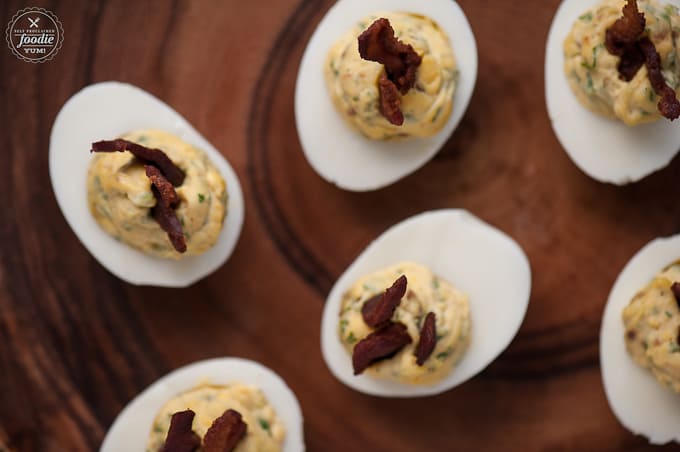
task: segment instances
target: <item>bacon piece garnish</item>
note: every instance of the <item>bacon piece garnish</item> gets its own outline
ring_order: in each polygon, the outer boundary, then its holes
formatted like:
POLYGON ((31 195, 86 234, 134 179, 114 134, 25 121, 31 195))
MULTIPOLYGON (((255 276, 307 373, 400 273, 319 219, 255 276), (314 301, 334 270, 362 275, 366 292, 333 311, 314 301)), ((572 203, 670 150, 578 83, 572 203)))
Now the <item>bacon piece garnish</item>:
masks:
POLYGON ((406 292, 407 284, 407 279, 405 275, 401 275, 383 294, 372 298, 365 302, 362 308, 362 314, 364 321, 369 327, 376 328, 382 327, 389 323, 395 311, 406 292))
POLYGON ((197 434, 192 431, 192 424, 195 414, 191 409, 185 411, 177 412, 172 415, 170 424, 165 443, 161 449, 161 452, 194 452, 200 445, 200 439, 197 434))
POLYGON ((103 140, 92 144, 91 152, 121 152, 128 151, 145 164, 152 164, 160 169, 164 175, 174 186, 178 186, 182 184, 185 176, 182 170, 174 164, 166 154, 159 149, 152 149, 130 141, 122 139, 116 139, 114 140, 103 140))
POLYGON ((167 234, 175 250, 181 253, 185 252, 187 248, 185 239, 180 222, 174 210, 179 202, 179 198, 174 187, 182 184, 185 176, 181 169, 175 165, 165 153, 159 149, 152 149, 124 139, 117 139, 113 140, 104 140, 92 143, 91 152, 120 152, 129 151, 140 161, 144 164, 146 174, 152 183, 152 192, 156 200, 156 206, 151 209, 152 216, 167 234))
POLYGON ((644 58, 637 47, 637 41, 645 30, 646 21, 644 15, 639 12, 636 0, 628 0, 622 10, 623 16, 615 21, 609 29, 607 29, 605 37, 605 45, 608 51, 613 55, 621 57, 618 68, 621 77, 626 81, 630 81, 637 72, 644 62, 644 58))
POLYGON ((152 191, 157 202, 155 206, 150 210, 153 217, 160 226, 167 234, 175 250, 181 253, 185 252, 187 248, 186 243, 181 224, 174 209, 179 202, 179 198, 173 186, 165 177, 158 168, 152 165, 144 165, 147 176, 152 183, 152 191))
POLYGON ((671 290, 675 298, 678 305, 679 310, 680 308, 680 282, 674 282, 671 287, 671 290))
POLYGON ((388 325, 370 334, 356 344, 353 350, 352 360, 354 372, 354 375, 359 375, 370 366, 381 360, 390 358, 400 351, 404 347, 413 341, 412 340, 405 325, 401 323, 389 323, 388 325))
POLYGON ((429 312, 426 316, 420 331, 420 338, 415 351, 417 365, 422 366, 430 356, 434 350, 437 341, 436 334, 436 316, 433 312, 429 312))
POLYGON ((661 114, 668 119, 672 120, 677 119, 680 115, 680 103, 676 97, 676 93, 666 82, 661 71, 661 62, 660 57, 652 41, 648 37, 643 37, 639 42, 639 46, 645 58, 645 64, 651 85, 656 94, 661 97, 657 106, 661 114))
POLYGON ((422 59, 410 44, 406 44, 398 40, 395 36, 394 31, 388 19, 384 18, 379 18, 370 25, 358 38, 359 54, 363 59, 380 63, 384 66, 384 72, 378 80, 378 87, 380 95, 379 109, 389 122, 396 125, 403 125, 403 115, 400 109, 400 101, 398 93, 405 94, 415 85, 417 69, 421 63, 422 59))
POLYGON ((358 37, 359 53, 363 59, 383 64, 387 77, 397 88, 402 94, 406 94, 415 84, 417 69, 422 60, 410 44, 406 44, 398 40, 395 36, 394 31, 388 19, 384 18, 379 18, 358 37))
POLYGON ((232 452, 245 435, 247 430, 247 424, 242 420, 242 416, 239 412, 229 408, 225 413, 214 421, 204 436, 203 447, 203 452, 232 452))
POLYGON ((162 197, 166 202, 166 203, 172 207, 176 207, 179 202, 179 198, 174 187, 167 179, 158 168, 152 165, 144 165, 146 175, 149 178, 153 185, 159 192, 162 197))
POLYGON ((660 113, 668 119, 673 120, 680 116, 680 103, 677 99, 675 91, 667 84, 661 72, 661 62, 660 57, 653 43, 648 37, 644 36, 646 21, 644 14, 639 11, 636 0, 628 0, 622 10, 623 16, 615 21, 606 32, 605 39, 605 46, 610 53, 620 57, 618 68, 620 78, 625 81, 630 81, 637 73, 644 63, 647 68, 648 78, 655 93, 661 97, 657 107, 660 113))
POLYGON ((401 99, 398 91, 394 83, 389 80, 383 71, 378 81, 379 95, 379 111, 391 124, 399 126, 403 124, 404 120, 403 114, 400 108, 401 104, 401 99))

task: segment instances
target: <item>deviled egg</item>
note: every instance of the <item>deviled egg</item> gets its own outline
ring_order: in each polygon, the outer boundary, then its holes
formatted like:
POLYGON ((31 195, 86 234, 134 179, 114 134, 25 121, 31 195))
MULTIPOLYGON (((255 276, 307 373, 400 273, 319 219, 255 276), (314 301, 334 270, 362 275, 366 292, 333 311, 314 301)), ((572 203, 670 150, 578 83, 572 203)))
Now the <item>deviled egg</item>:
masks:
POLYGON ((295 102, 296 123, 304 153, 313 168, 325 179, 344 189, 355 191, 375 190, 395 182, 418 169, 433 157, 448 139, 462 118, 471 97, 477 74, 477 55, 474 37, 464 14, 456 2, 449 0, 433 0, 426 2, 403 0, 366 2, 361 0, 339 0, 324 17, 310 40, 302 60, 296 85, 295 102), (401 94, 403 124, 395 125, 381 113, 378 85, 382 67, 378 62, 362 60, 357 49, 357 37, 377 18, 388 18, 397 38, 414 49, 422 60, 416 71, 415 87, 401 94))
POLYGON ((247 433, 235 450, 300 452, 305 450, 302 415, 296 397, 281 378, 266 367, 254 362, 237 358, 221 358, 198 362, 176 370, 165 376, 145 390, 124 408, 110 428, 100 448, 100 452, 115 452, 123 450, 157 452, 164 443, 173 413, 190 410, 196 415, 192 420, 192 428, 198 440, 202 440, 213 421, 227 410, 236 410, 246 424, 247 433))
POLYGON ((445 378, 467 350, 470 340, 471 321, 470 316, 469 297, 445 279, 434 274, 427 266, 414 262, 401 262, 361 277, 343 294, 339 317, 339 337, 348 353, 352 355, 355 374, 365 372, 375 377, 413 384, 433 384, 445 378), (386 328, 395 324, 401 326, 401 334, 404 340, 387 350, 376 351, 370 341, 384 341, 386 328), (378 309, 385 309, 379 314, 378 309))
POLYGON ((645 246, 628 262, 617 279, 610 293, 604 313, 600 336, 600 361, 605 392, 609 403, 618 420, 633 433, 643 435, 652 443, 661 444, 671 441, 680 442, 680 396, 677 392, 680 386, 680 307, 672 289, 673 284, 680 281, 680 234, 669 238, 656 239, 645 246))
POLYGON ((187 286, 211 273, 224 263, 234 249, 243 224, 244 204, 240 184, 234 171, 222 155, 183 118, 166 104, 139 88, 116 82, 105 82, 86 87, 69 99, 58 114, 52 129, 49 160, 51 180, 58 203, 67 221, 82 243, 101 264, 116 276, 130 283, 171 287, 187 286), (176 210, 188 248, 182 260, 161 259, 180 257, 150 213, 156 203, 143 165, 127 152, 115 152, 90 156, 95 141, 118 139, 165 149, 186 174, 186 185, 177 187, 179 206, 176 210))
POLYGON ((449 39, 434 20, 420 15, 401 12, 378 12, 363 18, 330 48, 324 66, 324 72, 329 94, 338 112, 349 126, 371 139, 380 140, 398 140, 435 135, 442 129, 450 117, 457 83, 458 71, 449 39), (374 60, 365 59, 361 51, 371 54, 373 58, 386 58, 380 53, 385 50, 381 48, 370 51, 374 35, 389 34, 391 29, 395 47, 401 47, 403 57, 399 58, 401 72, 408 72, 410 66, 401 61, 413 58, 413 75, 404 75, 403 92, 397 93, 400 115, 398 124, 391 123, 381 107, 382 92, 378 81, 387 67, 374 60), (366 41, 365 49, 358 42, 366 41))
POLYGON ((531 286, 531 272, 528 260, 521 248, 510 237, 463 210, 449 209, 423 213, 407 219, 387 230, 364 250, 336 282, 326 301, 321 326, 321 345, 324 358, 331 372, 343 383, 361 392, 388 397, 415 397, 442 393, 469 379, 484 369, 507 347, 519 329, 527 309, 531 286), (406 333, 403 347, 375 362, 368 363, 367 372, 357 372, 353 351, 360 342, 383 327, 392 328, 398 340, 406 333), (403 288, 402 304, 375 326, 368 325, 365 310, 372 298, 384 292, 401 275, 411 282, 414 293, 408 294, 408 281, 403 288), (434 314, 429 353, 420 356, 419 351, 425 325, 429 313, 434 314))
MULTIPOLYGON (((163 258, 176 259, 203 254, 217 243, 225 219, 228 192, 223 178, 204 152, 169 133, 161 130, 141 130, 125 134, 120 140, 108 143, 119 144, 120 150, 128 145, 144 146, 146 152, 151 149, 164 153, 183 177, 175 191, 178 202, 177 208, 164 211, 164 215, 174 215, 176 219, 174 225, 166 225, 164 219, 159 220, 152 215, 161 199, 157 199, 155 187, 145 172, 146 164, 128 151, 101 152, 93 156, 88 175, 88 204, 95 219, 106 232, 124 243, 149 255, 163 258), (163 230, 161 223, 171 231, 163 230)), ((167 187, 171 185, 170 181, 161 183, 167 187)))
MULTIPOLYGON (((621 185, 639 180, 668 164, 678 151, 677 143, 680 138, 680 126, 660 117, 657 106, 660 98, 654 91, 648 79, 648 71, 644 64, 632 74, 630 80, 624 81, 618 70, 621 58, 610 53, 606 43, 606 32, 621 16, 626 0, 564 0, 560 6, 553 21, 546 48, 545 78, 547 108, 557 137, 569 156, 582 171, 597 180, 621 185)), ((661 58, 661 72, 666 83, 676 92, 680 86, 679 41, 674 24, 680 21, 676 7, 680 4, 677 0, 639 0, 637 4, 646 21, 646 27, 642 36, 652 42, 661 58)))

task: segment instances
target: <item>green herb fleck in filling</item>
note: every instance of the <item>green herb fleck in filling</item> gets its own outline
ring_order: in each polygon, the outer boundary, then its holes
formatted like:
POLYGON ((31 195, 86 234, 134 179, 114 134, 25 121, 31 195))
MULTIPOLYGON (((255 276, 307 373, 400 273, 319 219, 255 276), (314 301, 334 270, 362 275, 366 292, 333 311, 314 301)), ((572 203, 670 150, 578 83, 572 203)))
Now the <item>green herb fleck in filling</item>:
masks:
POLYGON ((579 20, 586 22, 588 22, 592 21, 593 17, 592 12, 588 11, 590 12, 588 12, 584 14, 579 17, 579 20))
POLYGON ((593 93, 594 91, 593 81, 591 76, 589 72, 587 72, 586 75, 587 82, 586 84, 586 88, 589 92, 593 93))
POLYGON ((344 335, 346 328, 348 325, 348 320, 344 319, 343 318, 340 322, 340 324, 341 334, 344 335))
POLYGON ((442 108, 441 105, 436 111, 431 121, 432 123, 436 122, 441 112, 442 108))
POLYGON ((334 75, 337 76, 339 75, 339 70, 335 68, 334 62, 332 59, 330 63, 330 68, 334 75))
POLYGON ((163 245, 156 243, 152 243, 151 246, 152 249, 157 252, 162 252, 166 251, 167 248, 163 245))
POLYGON ((598 44, 598 45, 593 47, 593 59, 592 64, 590 64, 586 61, 582 61, 582 66, 589 70, 593 70, 596 68, 597 64, 597 56, 598 52, 603 46, 602 44, 598 44))
POLYGON ((436 355, 436 359, 442 361, 446 359, 451 354, 452 350, 452 349, 449 348, 443 352, 441 352, 436 355))
POLYGON ((271 433, 270 428, 270 424, 265 419, 259 418, 258 417, 258 422, 259 424, 262 428, 263 429, 268 432, 271 433))

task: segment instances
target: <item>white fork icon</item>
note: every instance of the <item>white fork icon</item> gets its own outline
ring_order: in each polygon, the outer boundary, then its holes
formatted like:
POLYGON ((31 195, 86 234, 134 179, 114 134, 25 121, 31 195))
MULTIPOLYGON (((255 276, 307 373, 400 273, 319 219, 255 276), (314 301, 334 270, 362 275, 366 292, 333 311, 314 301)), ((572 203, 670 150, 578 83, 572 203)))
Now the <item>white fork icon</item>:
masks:
POLYGON ((40 17, 36 17, 35 19, 31 19, 30 16, 28 19, 30 23, 29 29, 30 28, 39 28, 38 23, 40 21, 40 17))

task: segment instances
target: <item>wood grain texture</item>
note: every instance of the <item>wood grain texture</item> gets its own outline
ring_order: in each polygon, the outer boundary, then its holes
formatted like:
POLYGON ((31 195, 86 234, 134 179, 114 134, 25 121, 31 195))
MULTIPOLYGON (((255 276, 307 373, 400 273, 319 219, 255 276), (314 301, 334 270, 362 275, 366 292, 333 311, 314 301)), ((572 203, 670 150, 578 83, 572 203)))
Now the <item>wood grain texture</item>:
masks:
POLYGON ((17 9, 39 5, 55 12, 65 27, 65 44, 53 61, 38 65, 18 61, 4 46, 0 53, 0 117, 3 158, 0 167, 0 247, 0 451, 96 451, 111 421, 131 398, 167 371, 203 358, 232 355, 258 360, 281 374, 298 396, 304 413, 306 442, 310 451, 583 450, 675 450, 677 446, 654 448, 619 425, 606 403, 598 363, 598 331, 606 297, 620 269, 636 250, 655 237, 676 233, 680 227, 680 206, 674 197, 680 173, 679 161, 639 183, 623 188, 597 183, 580 172, 561 149, 551 129, 543 96, 544 40, 559 0, 460 0, 477 36, 480 58, 479 77, 469 110, 454 136, 432 162, 394 186, 369 194, 345 193, 324 182, 305 162, 293 123, 293 92, 297 68, 307 39, 331 2, 326 0, 129 2, 123 1, 0 2, 0 25, 4 26, 17 9), (478 377, 444 395, 416 400, 379 399, 357 393, 335 380, 324 366, 319 347, 319 324, 325 296, 333 281, 371 240, 390 225, 420 211, 443 207, 463 207, 515 237, 529 255, 534 274, 533 292, 526 320, 511 347, 478 377), (178 290, 133 287, 118 280, 99 265, 78 242, 59 211, 49 183, 47 161, 50 127, 60 107, 74 92, 90 83, 113 79, 136 84, 174 106, 231 161, 243 184, 247 206, 244 230, 233 257, 218 272, 190 288, 178 290), (516 23, 511 42, 505 33, 516 23))

